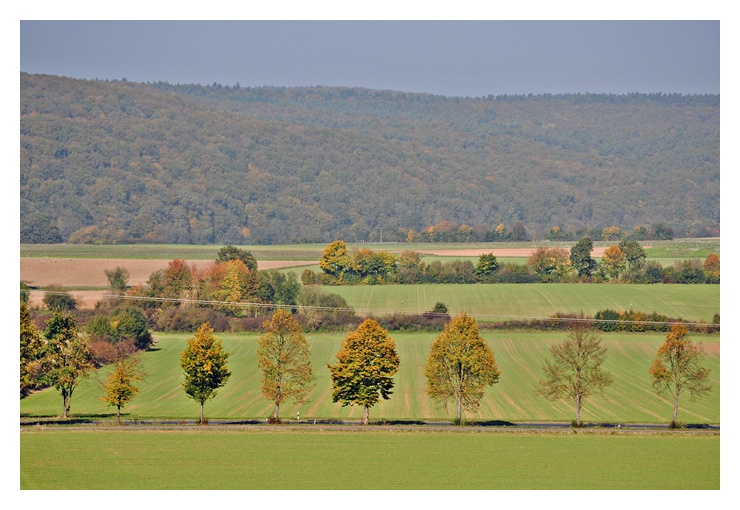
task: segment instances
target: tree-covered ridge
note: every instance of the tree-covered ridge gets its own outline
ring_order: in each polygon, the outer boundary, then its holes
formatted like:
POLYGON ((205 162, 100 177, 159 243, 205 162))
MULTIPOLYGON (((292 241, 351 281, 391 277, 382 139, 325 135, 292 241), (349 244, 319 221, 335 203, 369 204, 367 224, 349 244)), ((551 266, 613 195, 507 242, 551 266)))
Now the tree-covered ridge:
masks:
POLYGON ((445 221, 492 231, 499 225, 523 224, 529 234, 543 239, 554 226, 567 231, 618 226, 629 232, 639 225, 667 224, 680 236, 719 234, 719 95, 693 96, 655 94, 499 96, 483 98, 459 98, 348 88, 256 88, 90 81, 21 73, 21 242, 152 242, 240 244, 247 243, 328 242, 333 239, 380 240, 399 240, 445 221))

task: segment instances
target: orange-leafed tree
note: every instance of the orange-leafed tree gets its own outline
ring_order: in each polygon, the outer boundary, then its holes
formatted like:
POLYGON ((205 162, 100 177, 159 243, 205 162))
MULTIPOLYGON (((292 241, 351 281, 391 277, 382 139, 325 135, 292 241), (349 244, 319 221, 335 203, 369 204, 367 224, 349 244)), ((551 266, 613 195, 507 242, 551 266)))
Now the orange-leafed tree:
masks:
POLYGON ((626 269, 627 261, 625 254, 620 247, 616 245, 612 245, 606 249, 602 257, 602 261, 606 274, 613 279, 618 279, 621 273, 626 269))
POLYGON ((688 392, 692 401, 711 392, 711 386, 708 381, 710 370, 701 366, 701 363, 705 357, 703 345, 695 343, 688 338, 688 328, 680 324, 674 324, 666 337, 665 341, 659 349, 652 365, 649 370, 653 386, 659 395, 667 395, 673 399, 673 416, 671 424, 672 429, 678 427, 678 417, 679 403, 681 394, 688 392))

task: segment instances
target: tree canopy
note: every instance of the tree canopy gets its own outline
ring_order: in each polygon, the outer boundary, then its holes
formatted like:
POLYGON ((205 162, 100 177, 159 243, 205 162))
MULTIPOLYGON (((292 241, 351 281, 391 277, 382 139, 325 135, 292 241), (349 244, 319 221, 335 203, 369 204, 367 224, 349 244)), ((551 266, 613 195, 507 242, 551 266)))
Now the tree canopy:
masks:
POLYGON ((181 352, 180 365, 184 372, 185 376, 183 387, 187 395, 200 404, 200 424, 205 423, 204 406, 206 401, 215 397, 219 388, 225 385, 231 374, 227 367, 228 353, 223 349, 221 340, 215 336, 208 323, 203 323, 194 336, 188 339, 186 349, 181 352))
POLYGON ((370 407, 374 406, 381 398, 389 400, 394 384, 393 377, 398 370, 400 363, 393 340, 383 328, 373 319, 366 319, 356 330, 348 334, 342 342, 340 351, 336 354, 337 364, 328 366, 331 373, 332 383, 332 398, 334 402, 341 402, 343 406, 358 405, 363 407, 362 424, 368 424, 370 407))
POLYGON ((279 422, 279 411, 281 403, 287 400, 292 399, 299 403, 305 402, 309 391, 313 386, 314 375, 310 359, 310 347, 300 326, 287 310, 277 310, 270 319, 263 323, 264 332, 258 339, 257 355, 259 368, 262 372, 261 387, 263 395, 275 404, 271 420, 275 422, 279 422))
POLYGON ((710 371, 700 365, 705 356, 703 345, 694 343, 688 336, 688 330, 685 325, 674 324, 666 337, 665 341, 659 349, 649 370, 653 385, 659 395, 669 395, 673 401, 673 415, 671 424, 674 428, 678 426, 678 414, 680 395, 688 392, 692 401, 708 393, 711 389, 708 379, 710 371))
POLYGON ((573 401, 575 410, 575 426, 580 427, 582 423, 581 418, 581 411, 584 401, 593 394, 602 392, 604 388, 612 383, 611 375, 603 367, 607 350, 602 344, 598 333, 586 327, 581 326, 574 329, 567 335, 566 340, 551 347, 551 359, 545 360, 542 368, 545 376, 544 380, 539 382, 538 394, 552 400, 568 399, 573 401))
POLYGON ((492 350, 480 335, 475 319, 462 313, 446 324, 443 331, 432 344, 424 371, 427 381, 426 393, 435 400, 446 404, 451 399, 456 400, 456 409, 457 423, 462 424, 464 419, 463 409, 472 413, 477 410, 486 388, 498 382, 501 375, 492 350))

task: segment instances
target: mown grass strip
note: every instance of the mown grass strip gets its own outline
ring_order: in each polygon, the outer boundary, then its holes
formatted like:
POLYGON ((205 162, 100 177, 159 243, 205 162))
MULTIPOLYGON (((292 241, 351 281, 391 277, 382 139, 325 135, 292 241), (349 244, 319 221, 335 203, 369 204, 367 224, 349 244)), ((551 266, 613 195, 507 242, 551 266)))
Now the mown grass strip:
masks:
POLYGON ((217 430, 140 431, 136 430, 76 431, 46 429, 21 431, 20 489, 94 490, 169 489, 258 490, 444 490, 623 490, 720 489, 720 435, 647 434, 643 435, 620 434, 558 433, 553 434, 473 432, 283 430, 279 431, 217 430))

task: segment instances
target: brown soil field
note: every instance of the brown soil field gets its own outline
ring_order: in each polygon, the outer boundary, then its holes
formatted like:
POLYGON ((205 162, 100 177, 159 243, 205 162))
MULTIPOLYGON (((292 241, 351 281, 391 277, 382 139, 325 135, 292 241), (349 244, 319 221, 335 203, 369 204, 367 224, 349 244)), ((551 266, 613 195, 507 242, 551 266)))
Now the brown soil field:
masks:
MULTIPOLYGON (((129 270, 129 285, 133 286, 145 283, 153 271, 166 268, 170 261, 166 260, 116 259, 92 259, 70 258, 66 259, 48 258, 20 258, 20 279, 33 287, 45 287, 51 285, 57 285, 65 287, 108 287, 108 281, 103 271, 119 267, 129 270)), ((80 308, 92 308, 108 291, 102 290, 69 291, 78 300, 80 308)), ((308 261, 258 261, 258 269, 264 270, 311 265, 319 263, 308 261)), ((185 262, 202 270, 215 262, 208 260, 191 260, 185 262)), ((40 304, 43 297, 43 291, 32 291, 30 297, 31 304, 40 304)))

